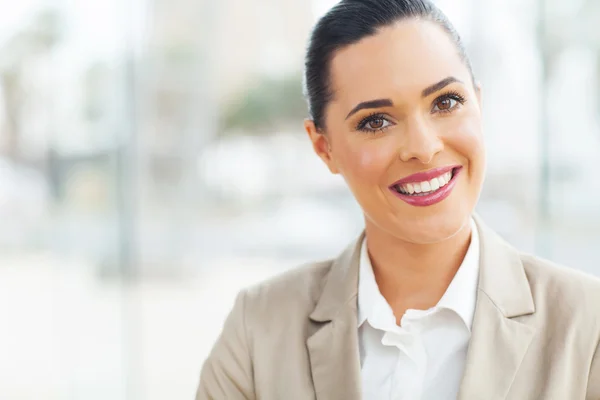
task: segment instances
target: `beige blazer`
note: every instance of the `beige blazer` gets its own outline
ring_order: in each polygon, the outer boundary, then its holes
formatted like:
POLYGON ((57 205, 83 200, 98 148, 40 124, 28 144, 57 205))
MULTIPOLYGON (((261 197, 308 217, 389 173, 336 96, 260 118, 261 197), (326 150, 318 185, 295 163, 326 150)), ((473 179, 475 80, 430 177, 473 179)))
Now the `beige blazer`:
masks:
MULTIPOLYGON (((505 242, 476 217, 480 235, 481 256, 479 285, 471 340, 459 396, 460 400, 547 400, 600 400, 600 280, 519 252, 505 242)), ((357 326, 357 292, 360 237, 336 259, 309 265, 288 272, 240 293, 219 337, 202 369, 196 399, 233 400, 237 399, 286 400, 297 399, 352 400, 361 398, 361 384, 357 326)))

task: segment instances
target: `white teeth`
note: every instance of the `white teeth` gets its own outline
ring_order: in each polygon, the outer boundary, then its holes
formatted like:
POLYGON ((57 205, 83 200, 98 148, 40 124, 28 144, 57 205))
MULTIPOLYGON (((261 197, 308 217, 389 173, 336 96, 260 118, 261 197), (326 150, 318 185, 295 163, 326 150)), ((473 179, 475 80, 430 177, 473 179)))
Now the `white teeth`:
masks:
POLYGON ((399 191, 405 194, 415 194, 430 192, 435 191, 444 186, 452 179, 452 172, 450 171, 436 178, 431 179, 430 181, 426 181, 418 183, 411 183, 399 186, 398 187, 399 191))
MULTIPOLYGON (((438 177, 438 180, 440 180, 444 182, 444 185, 448 183, 450 180, 452 176, 452 172, 448 172, 446 173, 440 177, 438 177)), ((442 184, 441 186, 443 186, 442 184)))

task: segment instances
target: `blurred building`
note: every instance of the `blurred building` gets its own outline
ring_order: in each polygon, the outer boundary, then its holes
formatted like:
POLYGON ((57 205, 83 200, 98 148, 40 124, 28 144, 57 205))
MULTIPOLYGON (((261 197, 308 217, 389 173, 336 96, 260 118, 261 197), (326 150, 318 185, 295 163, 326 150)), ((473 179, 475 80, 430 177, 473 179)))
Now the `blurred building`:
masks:
MULTIPOLYGON (((301 126, 307 111, 300 89, 305 46, 312 24, 337 0, 132 0, 84 1, 0 0, 0 153, 0 322, 11 329, 0 330, 0 395, 1 399, 155 399, 192 397, 200 367, 239 288, 303 262, 333 256, 363 227, 361 211, 340 178, 330 175, 312 151, 301 126)), ((599 275, 597 245, 600 238, 600 181, 595 174, 600 148, 600 4, 597 0, 438 0, 462 35, 483 88, 483 110, 489 169, 478 212, 515 246, 599 275)))

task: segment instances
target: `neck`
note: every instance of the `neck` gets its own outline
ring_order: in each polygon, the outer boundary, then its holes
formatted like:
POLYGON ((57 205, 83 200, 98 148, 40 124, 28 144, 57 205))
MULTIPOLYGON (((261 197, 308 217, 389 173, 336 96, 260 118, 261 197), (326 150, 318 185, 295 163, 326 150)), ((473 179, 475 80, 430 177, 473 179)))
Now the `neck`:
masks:
POLYGON ((396 237, 367 222, 366 230, 368 250, 374 273, 380 292, 393 309, 397 319, 400 320, 406 309, 427 309, 436 305, 442 297, 463 261, 470 243, 471 227, 470 222, 453 236, 438 243, 424 244, 411 243, 396 237))

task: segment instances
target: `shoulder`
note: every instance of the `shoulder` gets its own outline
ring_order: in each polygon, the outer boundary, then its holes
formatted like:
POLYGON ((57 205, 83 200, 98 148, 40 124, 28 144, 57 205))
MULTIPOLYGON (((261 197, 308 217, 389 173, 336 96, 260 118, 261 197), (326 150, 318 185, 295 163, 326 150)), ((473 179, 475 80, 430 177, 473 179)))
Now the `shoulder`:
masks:
POLYGON ((262 322, 266 319, 277 319, 283 315, 288 315, 292 313, 297 317, 304 314, 308 315, 314 308, 320 296, 333 262, 333 260, 322 261, 304 264, 247 288, 243 292, 245 299, 247 313, 262 322))
POLYGON ((571 297, 580 297, 584 295, 594 296, 595 298, 600 300, 600 278, 591 275, 580 271, 574 268, 563 266, 542 258, 527 254, 521 254, 521 259, 527 276, 531 285, 538 286, 542 285, 549 291, 562 294, 571 297))
POLYGON ((521 258, 537 309, 543 309, 564 319, 567 315, 574 318, 580 318, 588 323, 592 323, 596 328, 600 329, 600 312, 598 308, 600 301, 600 279, 572 268, 556 264, 550 261, 528 254, 521 254, 521 258))

